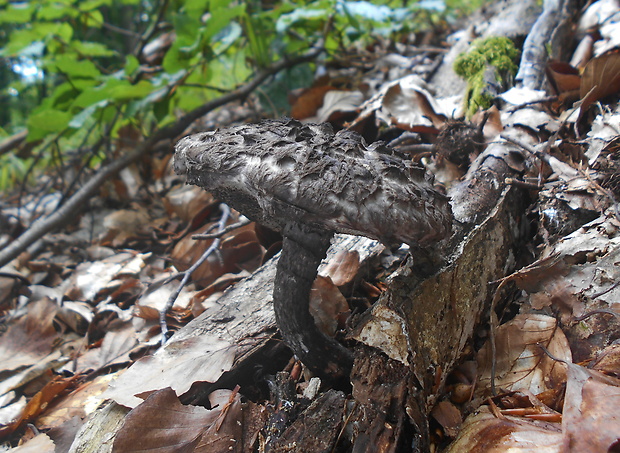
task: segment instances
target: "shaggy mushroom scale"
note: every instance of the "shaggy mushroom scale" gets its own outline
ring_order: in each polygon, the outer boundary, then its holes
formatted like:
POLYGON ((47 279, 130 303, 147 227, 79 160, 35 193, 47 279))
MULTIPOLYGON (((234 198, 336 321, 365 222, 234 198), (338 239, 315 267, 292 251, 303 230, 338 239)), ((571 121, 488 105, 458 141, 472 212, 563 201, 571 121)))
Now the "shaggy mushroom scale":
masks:
POLYGON ((347 379, 352 362, 350 351, 318 330, 308 310, 309 293, 320 263, 324 258, 334 232, 366 236, 390 245, 406 243, 415 251, 428 254, 434 244, 450 235, 453 216, 447 199, 433 188, 432 177, 421 167, 403 158, 380 141, 367 146, 359 134, 348 131, 334 132, 329 124, 304 124, 292 119, 264 120, 257 124, 236 126, 218 131, 200 133, 183 138, 177 143, 174 164, 176 173, 185 175, 188 183, 200 186, 251 219, 282 233, 284 240, 274 285, 274 305, 276 321, 284 339, 301 361, 312 370, 333 380, 347 379))

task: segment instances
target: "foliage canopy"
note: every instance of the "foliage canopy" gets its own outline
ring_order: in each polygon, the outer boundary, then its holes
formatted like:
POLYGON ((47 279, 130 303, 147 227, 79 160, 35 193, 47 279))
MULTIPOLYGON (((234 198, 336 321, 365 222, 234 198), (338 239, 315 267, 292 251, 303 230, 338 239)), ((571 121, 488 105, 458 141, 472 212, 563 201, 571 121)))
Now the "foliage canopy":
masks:
MULTIPOLYGON (((303 52, 321 39, 327 54, 369 42, 379 36, 388 37, 444 17, 444 4, 439 0, 428 0, 403 6, 403 2, 391 0, 379 2, 328 0, 239 1, 235 0, 38 0, 19 2, 0 1, 0 93, 7 107, 0 115, 0 135, 10 135, 26 127, 28 142, 38 143, 34 150, 18 156, 6 154, 0 157, 0 166, 14 170, 0 175, 0 189, 5 189, 24 177, 28 168, 58 165, 58 157, 73 149, 72 156, 94 165, 107 155, 97 143, 111 143, 123 126, 130 124, 144 136, 174 121, 178 115, 191 110, 247 81, 255 71, 287 56, 303 52)), ((287 90, 292 84, 307 85, 312 77, 311 65, 289 71, 287 89, 273 89, 284 77, 275 77, 265 89, 273 107, 283 109, 287 90)))

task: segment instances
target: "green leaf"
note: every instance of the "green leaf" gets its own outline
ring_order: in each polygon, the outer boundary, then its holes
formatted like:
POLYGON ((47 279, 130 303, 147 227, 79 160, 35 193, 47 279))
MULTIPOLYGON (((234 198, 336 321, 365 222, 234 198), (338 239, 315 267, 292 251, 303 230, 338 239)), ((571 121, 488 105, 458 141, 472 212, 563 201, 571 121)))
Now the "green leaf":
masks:
POLYGON ((35 42, 47 42, 52 40, 55 35, 68 42, 71 38, 73 31, 72 27, 66 23, 40 22, 34 22, 30 28, 26 28, 13 31, 10 36, 8 44, 0 51, 0 55, 5 56, 18 56, 23 51, 27 52, 35 42))
POLYGON ((80 11, 84 12, 88 12, 96 9, 103 5, 109 6, 112 4, 112 0, 87 0, 85 1, 77 1, 77 5, 80 11))
POLYGON ((347 7, 347 2, 343 2, 342 4, 341 2, 342 8, 343 10, 348 19, 350 24, 357 30, 359 31, 361 28, 360 23, 350 11, 348 5, 347 7))
POLYGON ((71 47, 83 56, 102 57, 106 57, 111 56, 117 54, 117 52, 100 43, 85 41, 77 41, 75 40, 71 42, 71 47))
POLYGON ((82 127, 93 115, 97 111, 101 108, 108 105, 108 100, 102 100, 86 108, 73 117, 68 124, 68 128, 69 127, 77 129, 82 127))
POLYGON ((281 15, 276 22, 276 31, 281 34, 286 32, 292 25, 302 21, 309 21, 326 20, 330 13, 327 9, 317 9, 299 8, 290 13, 281 15))
POLYGON ((4 10, 0 16, 0 23, 17 24, 23 24, 31 22, 32 15, 37 5, 27 2, 18 2, 7 5, 9 6, 4 10))
POLYGON ((33 141, 44 138, 48 134, 61 131, 66 128, 72 116, 68 112, 52 109, 46 109, 37 113, 31 114, 28 120, 28 141, 33 141))
MULTIPOLYGON (((71 83, 66 82, 56 86, 51 94, 43 100, 38 108, 42 110, 52 108, 66 110, 76 96, 78 92, 71 83)), ((35 110, 35 112, 39 110, 35 110)))
POLYGON ((152 92, 156 88, 151 83, 145 80, 142 80, 133 85, 128 82, 126 82, 114 87, 110 90, 110 94, 113 99, 123 101, 134 99, 139 99, 145 97, 152 92))
POLYGON ((180 70, 189 68, 189 63, 192 57, 186 53, 180 50, 181 45, 176 41, 166 53, 163 60, 162 64, 163 68, 167 73, 172 74, 177 72, 180 70))
POLYGON ((18 56, 20 52, 32 45, 39 40, 39 36, 31 30, 25 29, 23 30, 17 30, 12 33, 6 46, 0 51, 0 55, 10 57, 18 56))
POLYGON ((37 19, 46 20, 56 20, 66 17, 75 18, 80 13, 74 8, 67 6, 61 6, 57 4, 49 4, 51 5, 46 5, 37 10, 37 19))
POLYGON ((202 24, 199 17, 191 16, 184 14, 175 14, 173 17, 174 28, 177 35, 177 41, 181 41, 183 46, 189 46, 195 42, 198 34, 198 31, 202 24))
POLYGON ((86 89, 75 98, 71 106, 72 109, 82 109, 99 102, 103 100, 113 100, 113 91, 117 86, 128 83, 128 82, 121 80, 110 78, 103 84, 99 86, 86 89))
POLYGON ((140 64, 138 59, 135 56, 131 55, 127 55, 124 70, 125 74, 129 76, 133 74, 135 70, 137 70, 138 69, 140 64))
POLYGON ((210 39, 230 24, 233 19, 242 16, 245 12, 245 3, 231 8, 223 9, 218 9, 213 12, 206 25, 205 32, 205 38, 210 39))
POLYGON ((224 52, 238 40, 242 35, 243 30, 239 24, 235 22, 230 22, 221 32, 214 36, 213 43, 213 48, 216 53, 221 54, 224 52))
POLYGON ((153 107, 153 113, 159 124, 161 126, 162 121, 167 117, 170 112, 170 99, 171 98, 167 97, 155 103, 153 107))
POLYGON ((90 11, 82 13, 81 19, 85 26, 90 27, 97 28, 101 28, 103 24, 104 20, 102 13, 98 10, 94 10, 90 11))
POLYGON ((65 74, 71 78, 98 78, 101 74, 93 62, 86 60, 77 60, 75 55, 67 54, 60 56, 56 59, 55 64, 58 71, 65 74))
POLYGON ((62 40, 66 42, 70 41, 73 35, 73 29, 69 23, 65 22, 60 23, 52 22, 34 22, 31 29, 38 34, 40 40, 49 40, 56 36, 57 36, 62 40))
MULTIPOLYGON (((185 0, 185 7, 186 11, 201 14, 207 10, 207 6, 211 3, 210 0, 185 0)), ((226 0, 229 1, 231 0, 226 0)))

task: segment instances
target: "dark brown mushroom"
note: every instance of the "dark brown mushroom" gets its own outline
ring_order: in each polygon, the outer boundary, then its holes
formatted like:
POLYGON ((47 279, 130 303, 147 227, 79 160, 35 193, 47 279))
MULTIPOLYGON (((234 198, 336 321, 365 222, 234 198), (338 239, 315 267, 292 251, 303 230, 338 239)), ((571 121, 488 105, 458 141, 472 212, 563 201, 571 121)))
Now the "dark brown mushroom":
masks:
POLYGON ((435 263, 439 261, 432 247, 451 233, 452 215, 447 198, 433 188, 432 177, 425 172, 424 168, 404 159, 380 141, 367 146, 359 134, 348 131, 334 132, 329 124, 303 124, 290 118, 231 127, 220 131, 200 133, 182 139, 177 144, 174 164, 176 173, 186 175, 188 183, 200 186, 251 219, 282 233, 284 240, 274 285, 274 306, 277 324, 286 343, 307 367, 323 376, 336 380, 347 379, 352 363, 350 351, 318 330, 308 310, 310 289, 335 232, 366 236, 379 240, 388 245, 407 243, 415 253, 423 254, 435 263))

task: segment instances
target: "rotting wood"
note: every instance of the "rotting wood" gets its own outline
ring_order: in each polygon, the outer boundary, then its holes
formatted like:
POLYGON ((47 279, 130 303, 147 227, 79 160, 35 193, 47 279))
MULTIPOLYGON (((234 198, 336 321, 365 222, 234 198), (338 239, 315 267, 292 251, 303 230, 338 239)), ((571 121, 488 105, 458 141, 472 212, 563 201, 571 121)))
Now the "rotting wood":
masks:
POLYGON ((364 317, 350 337, 382 351, 388 356, 410 368, 411 374, 404 412, 410 414, 410 420, 424 451, 424 445, 428 446, 428 416, 447 377, 472 335, 484 312, 488 309, 493 289, 489 283, 506 275, 511 266, 512 249, 519 237, 519 218, 522 214, 523 205, 522 192, 512 187, 506 187, 504 178, 518 174, 518 164, 521 151, 507 142, 497 142, 490 146, 479 158, 464 181, 452 190, 453 212, 462 225, 450 242, 454 254, 446 267, 426 280, 415 272, 415 257, 390 279, 388 290, 364 317))

